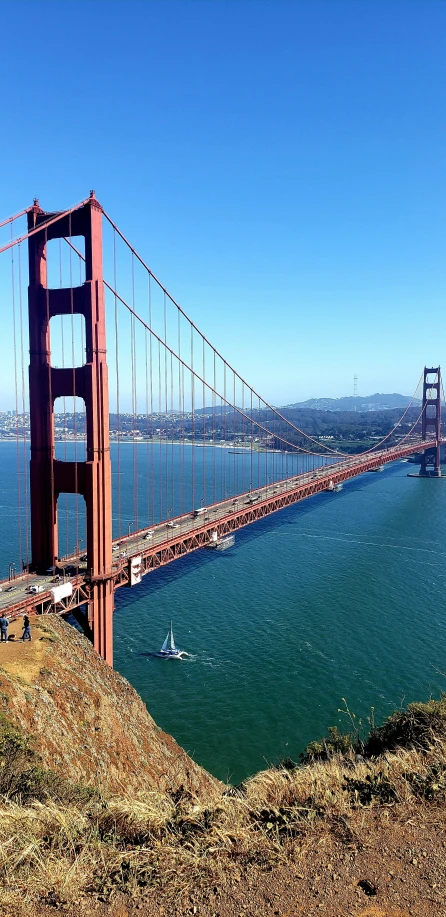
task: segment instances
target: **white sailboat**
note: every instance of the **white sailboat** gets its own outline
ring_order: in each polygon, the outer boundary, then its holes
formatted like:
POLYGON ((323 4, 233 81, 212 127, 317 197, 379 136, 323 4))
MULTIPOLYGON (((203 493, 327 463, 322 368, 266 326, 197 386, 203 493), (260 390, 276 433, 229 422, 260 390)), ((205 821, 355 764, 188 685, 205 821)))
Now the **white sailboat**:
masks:
POLYGON ((170 621, 170 628, 160 651, 154 655, 164 658, 181 658, 189 655, 186 651, 180 650, 175 647, 173 632, 172 621, 170 621))

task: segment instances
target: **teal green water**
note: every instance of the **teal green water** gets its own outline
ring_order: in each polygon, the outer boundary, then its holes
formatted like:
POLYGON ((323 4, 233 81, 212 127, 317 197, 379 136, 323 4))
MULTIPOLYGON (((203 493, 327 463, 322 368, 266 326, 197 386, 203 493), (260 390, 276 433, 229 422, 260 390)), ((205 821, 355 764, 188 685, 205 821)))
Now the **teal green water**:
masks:
MULTIPOLYGON (((435 695, 445 686, 446 658, 445 596, 446 584, 446 480, 417 480, 406 476, 415 467, 403 462, 347 483, 341 494, 321 494, 238 532, 235 547, 223 553, 200 551, 146 577, 137 588, 117 590, 114 624, 116 668, 138 689, 154 719, 213 774, 234 783, 285 756, 295 759, 308 742, 323 735, 331 724, 349 725, 338 711, 344 697, 358 718, 366 719, 373 704, 379 721, 401 704, 435 695), (160 648, 172 617, 177 645, 192 654, 188 660, 170 662, 149 655, 160 648)), ((15 443, 0 444, 0 565, 4 576, 10 560, 18 560, 18 532, 15 443)), ((140 446, 139 524, 150 510, 154 517, 166 511, 156 486, 148 486, 144 470, 153 466, 150 451, 140 446)), ((231 492, 250 485, 252 470, 249 457, 227 457, 225 488, 231 492)), ((123 451, 122 496, 124 530, 135 515, 131 486, 133 460, 131 447, 123 451)), ((190 453, 170 450, 172 482, 183 477, 186 494, 190 453)), ((61 541, 72 549, 78 537, 71 508, 61 541)), ((277 458, 271 473, 281 477, 287 463, 294 470, 289 458, 277 458)), ((212 449, 197 450, 210 470, 215 461, 212 449)), ((165 453, 157 447, 159 476, 166 467, 165 453)), ((178 510, 179 492, 177 486, 171 506, 178 510)), ((264 467, 259 479, 270 477, 271 465, 264 467)), ((226 462, 224 449, 215 457, 218 463, 226 462)), ((22 514, 21 539, 24 543, 25 519, 22 514)), ((22 474, 22 504, 25 478, 22 474)))
POLYGON ((200 552, 147 577, 138 590, 120 590, 116 597, 115 630, 115 665, 140 693, 157 723, 176 738, 200 764, 222 779, 236 782, 284 756, 295 758, 308 742, 324 734, 330 724, 348 725, 339 710, 344 697, 358 718, 366 719, 372 705, 380 721, 399 705, 438 693, 445 685, 446 658, 445 589, 446 481, 418 480, 406 477, 413 466, 400 462, 380 474, 366 475, 347 484, 341 494, 321 494, 237 533, 235 548, 223 553, 200 552), (166 661, 148 655, 162 644, 172 617, 177 645, 194 655, 184 661, 166 661))

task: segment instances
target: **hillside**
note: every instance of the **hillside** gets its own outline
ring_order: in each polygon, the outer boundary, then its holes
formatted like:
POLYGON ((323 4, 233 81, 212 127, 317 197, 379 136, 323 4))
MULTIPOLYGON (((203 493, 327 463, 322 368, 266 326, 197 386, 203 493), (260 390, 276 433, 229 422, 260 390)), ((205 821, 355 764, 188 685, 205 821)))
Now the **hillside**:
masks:
POLYGON ((395 714, 367 738, 361 738, 352 718, 352 733, 343 737, 334 729, 324 740, 311 744, 301 765, 288 761, 256 775, 238 787, 224 787, 191 761, 175 742, 158 729, 130 685, 100 660, 83 637, 56 618, 34 621, 32 645, 0 645, 0 688, 3 713, 0 717, 0 914, 4 917, 49 917, 59 912, 71 917, 168 917, 354 917, 445 917, 446 905, 446 699, 413 705, 395 714))
MULTIPOLYGON (((315 398, 302 402, 298 402, 285 405, 283 409, 306 410, 333 411, 356 411, 360 412, 390 410, 400 408, 406 408, 412 400, 411 397, 396 393, 386 394, 376 393, 368 396, 347 396, 336 398, 315 398)), ((413 406, 421 405, 420 399, 413 399, 413 406)))
MULTIPOLYGON (((0 648, 0 707, 11 722, 33 738, 44 764, 72 780, 105 792, 139 792, 155 788, 164 792, 176 792, 182 786, 190 793, 199 795, 213 790, 218 784, 209 774, 193 762, 172 738, 157 727, 137 693, 126 680, 108 666, 95 652, 89 641, 59 618, 53 616, 33 620, 33 643, 10 643, 0 648)), ((18 622, 9 629, 19 635, 18 622)))

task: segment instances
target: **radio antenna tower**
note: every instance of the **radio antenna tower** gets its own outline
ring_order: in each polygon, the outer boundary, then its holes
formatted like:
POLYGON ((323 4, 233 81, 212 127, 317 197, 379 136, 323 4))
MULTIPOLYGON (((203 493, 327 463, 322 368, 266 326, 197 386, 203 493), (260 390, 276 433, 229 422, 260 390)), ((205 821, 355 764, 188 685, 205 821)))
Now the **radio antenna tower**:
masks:
MULTIPOLYGON (((357 388, 358 378, 357 374, 354 374, 353 387, 353 394, 356 399, 358 392, 357 388)), ((354 408, 355 412, 357 410, 357 406, 355 405, 354 404, 354 408)))

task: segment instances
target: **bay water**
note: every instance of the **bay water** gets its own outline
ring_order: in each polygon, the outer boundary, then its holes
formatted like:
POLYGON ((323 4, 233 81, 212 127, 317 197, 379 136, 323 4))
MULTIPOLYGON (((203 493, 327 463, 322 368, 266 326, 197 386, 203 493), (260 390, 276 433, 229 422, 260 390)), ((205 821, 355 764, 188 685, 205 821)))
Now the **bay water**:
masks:
MULTIPOLYGON (((344 485, 342 493, 322 493, 237 532, 235 546, 224 552, 199 551, 145 577, 139 587, 117 590, 114 623, 114 666, 135 686, 158 725, 173 736, 194 758, 220 779, 236 783, 283 757, 296 759, 307 743, 324 735, 331 724, 345 730, 351 726, 342 701, 366 725, 372 706, 378 723, 400 706, 414 700, 425 700, 446 688, 446 481, 408 477, 417 467, 399 461, 379 474, 366 474, 344 485), (172 618, 176 644, 191 655, 181 661, 153 657, 165 637, 172 618)), ((17 561, 17 528, 16 448, 13 443, 0 443, 0 562, 2 575, 7 575, 9 561, 17 561)), ((244 456, 230 457, 231 467, 238 461, 238 486, 249 477, 244 456)), ((133 464, 130 448, 121 463, 123 492, 133 464)), ((201 450, 204 462, 215 462, 212 447, 201 450)), ((73 549, 74 530, 70 523, 64 537, 73 549)), ((273 478, 281 477, 283 457, 278 458, 273 478)), ((131 528, 131 506, 127 506, 125 520, 131 528)), ((25 498, 24 474, 21 481, 22 503, 25 498)), ((225 449, 219 451, 218 461, 225 462, 225 449)), ((146 473, 141 462, 139 473, 143 482, 146 473)), ((26 522, 21 518, 22 542, 26 522)), ((180 473, 187 476, 184 460, 180 473)))

